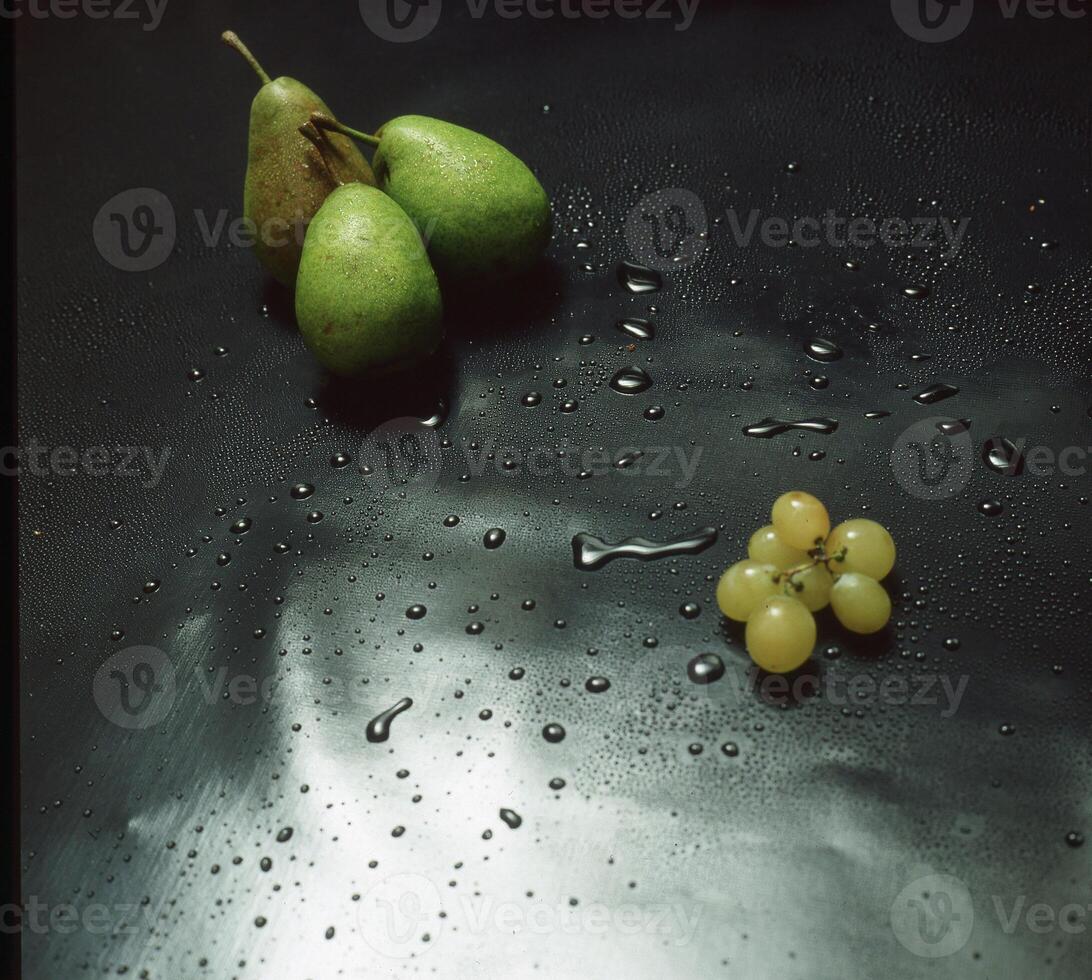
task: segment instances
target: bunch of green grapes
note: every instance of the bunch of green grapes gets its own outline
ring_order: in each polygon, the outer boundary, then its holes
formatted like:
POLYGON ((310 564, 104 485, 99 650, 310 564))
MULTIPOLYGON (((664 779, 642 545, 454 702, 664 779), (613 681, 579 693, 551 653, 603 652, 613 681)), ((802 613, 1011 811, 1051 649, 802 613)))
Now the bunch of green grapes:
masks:
POLYGON ((749 538, 748 557, 725 570, 716 589, 717 604, 727 618, 746 623, 745 638, 747 650, 757 665, 771 673, 785 673, 796 669, 808 659, 816 643, 817 629, 813 614, 829 605, 843 626, 858 634, 872 634, 882 629, 891 618, 891 599, 879 582, 893 569, 896 554, 894 541, 886 528, 872 520, 855 517, 832 528, 826 507, 815 497, 803 491, 789 491, 778 498, 773 505, 770 524, 759 529, 749 538))

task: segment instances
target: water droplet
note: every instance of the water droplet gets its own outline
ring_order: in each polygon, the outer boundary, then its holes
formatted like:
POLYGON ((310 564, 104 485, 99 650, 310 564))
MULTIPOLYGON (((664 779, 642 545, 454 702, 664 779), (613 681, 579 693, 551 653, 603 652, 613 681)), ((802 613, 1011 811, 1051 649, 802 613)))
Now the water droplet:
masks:
POLYGON ((367 741, 371 743, 378 743, 387 741, 390 734, 390 727, 394 718, 411 707, 413 703, 412 698, 404 697, 392 706, 381 713, 368 722, 365 731, 367 741))
POLYGON ((506 808, 499 809, 499 815, 502 821, 510 828, 514 830, 520 827, 522 823, 522 817, 513 810, 506 808))
POLYGON ((618 266, 618 282, 631 293, 639 294, 657 291, 662 287, 662 278, 659 272, 628 261, 624 261, 618 266))
POLYGON ((506 538, 506 533, 504 529, 495 527, 486 531, 483 540, 485 548, 490 550, 494 550, 500 547, 504 542, 506 538))
POLYGON ((808 356, 814 360, 821 362, 833 362, 843 357, 843 349, 832 340, 820 337, 815 337, 806 342, 804 349, 808 356))
POLYGON ((288 826, 280 829, 277 833, 275 838, 278 843, 285 843, 291 839, 294 832, 292 827, 288 826))
POLYGON ((645 409, 644 414, 643 412, 645 418, 652 421, 657 421, 665 417, 665 408, 661 405, 654 405, 645 409))
POLYGON ((737 744, 733 742, 726 742, 721 747, 721 751, 725 756, 733 758, 739 756, 739 748, 737 744))
POLYGON ((1003 504, 995 499, 986 499, 979 502, 977 506, 978 510, 984 515, 988 517, 994 517, 999 516, 1004 512, 1004 508, 1003 504))
POLYGON ((331 456, 330 463, 331 466, 336 469, 340 469, 346 467, 351 461, 350 457, 347 453, 341 452, 337 452, 331 456))
POLYGON ((839 424, 837 420, 822 417, 813 419, 791 420, 766 418, 743 429, 745 435, 758 438, 771 438, 794 429, 828 435, 833 434, 837 429, 839 424))
POLYGON ((597 569, 617 558, 634 558, 642 561, 674 556, 697 554, 713 545, 717 541, 718 531, 712 527, 704 527, 690 535, 664 543, 656 543, 641 537, 632 537, 612 545, 589 533, 579 533, 572 538, 572 546, 575 568, 588 571, 597 569))
POLYGON ((610 687, 610 682, 607 678, 599 676, 594 676, 587 679, 585 683, 585 688, 589 693, 598 694, 606 692, 610 687))
POLYGON ((252 520, 248 517, 244 517, 235 521, 231 526, 231 531, 233 534, 240 535, 249 531, 252 526, 252 520))
POLYGON ((542 730, 542 736, 547 742, 554 743, 559 743, 566 737, 566 731, 560 724, 554 723, 548 723, 542 730))
POLYGON ((722 678, 725 672, 725 666, 720 656, 714 653, 703 653, 690 660, 687 666, 687 673, 690 680, 695 684, 706 685, 714 682, 722 678))
POLYGON ((531 391, 524 395, 521 400, 523 405, 527 407, 534 407, 539 405, 542 400, 542 395, 536 391, 531 391))
POLYGON ((609 382, 610 387, 617 392, 627 395, 637 394, 649 389, 653 382, 651 377, 640 367, 630 366, 621 369, 615 373, 609 382))
POLYGON ((1017 446, 1004 437, 994 437, 986 440, 982 448, 982 458, 987 467, 1001 475, 1009 477, 1014 477, 1022 475, 1024 471, 1024 460, 1022 454, 1017 446))
POLYGON ((290 491, 290 494, 293 499, 300 500, 306 499, 313 495, 315 489, 313 485, 306 483, 300 483, 293 486, 290 491))
POLYGON ((695 619, 700 615, 701 609, 699 604, 691 600, 680 605, 679 610, 680 615, 687 619, 695 619))
POLYGON ((635 317, 626 317, 616 322, 616 327, 620 332, 638 340, 649 341, 655 337, 655 328, 653 323, 647 319, 635 317))
POLYGON ((425 617, 428 609, 422 604, 414 604, 407 608, 405 615, 408 618, 412 620, 419 620, 425 617))
POLYGON ((931 405, 959 394, 960 389, 952 385, 944 383, 936 383, 927 387, 914 396, 914 400, 923 405, 931 405))
POLYGON ((914 284, 906 286, 902 290, 903 295, 912 299, 922 299, 928 297, 931 291, 927 286, 914 284))

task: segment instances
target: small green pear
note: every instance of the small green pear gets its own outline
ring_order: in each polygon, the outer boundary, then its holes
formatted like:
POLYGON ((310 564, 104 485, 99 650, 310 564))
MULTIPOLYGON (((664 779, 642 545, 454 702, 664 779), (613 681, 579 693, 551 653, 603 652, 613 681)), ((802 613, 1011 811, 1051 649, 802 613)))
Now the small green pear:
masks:
POLYGON ((540 259, 551 238, 550 201, 531 169, 503 146, 474 131, 430 117, 411 115, 398 117, 384 124, 374 136, 353 130, 320 113, 311 117, 317 125, 376 145, 373 163, 378 186, 402 206, 424 235, 435 268, 444 286, 473 287, 494 283, 530 270, 540 259))
POLYGON ((322 99, 303 83, 285 76, 272 80, 238 37, 229 30, 221 38, 245 58, 263 83, 252 103, 249 128, 249 156, 244 189, 244 217, 250 222, 255 236, 254 250, 262 264, 278 281, 290 288, 294 286, 307 225, 339 180, 375 184, 370 166, 351 140, 334 133, 325 167, 314 145, 299 133, 300 126, 307 123, 312 112, 331 113, 322 99))
MULTIPOLYGON (((321 206, 308 228, 296 283, 295 306, 300 333, 314 354, 332 373, 345 376, 394 374, 434 353, 442 339, 442 306, 438 282, 418 231, 401 207, 382 191, 357 181, 336 188, 321 206)), ((323 139, 316 129, 314 139, 323 139)))

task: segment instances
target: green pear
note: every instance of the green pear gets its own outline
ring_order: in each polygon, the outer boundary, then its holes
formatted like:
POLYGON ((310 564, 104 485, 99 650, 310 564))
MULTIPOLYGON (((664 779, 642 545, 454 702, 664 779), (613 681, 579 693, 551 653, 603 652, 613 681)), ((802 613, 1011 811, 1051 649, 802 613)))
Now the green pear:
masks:
POLYGON ((263 83, 251 106, 249 130, 249 156, 244 189, 244 214, 255 235, 255 252, 265 269, 288 288, 294 287, 306 226, 338 182, 355 181, 375 185, 374 175, 367 161, 350 140, 338 134, 329 141, 330 149, 325 167, 314 145, 298 131, 314 111, 332 115, 323 100, 308 87, 289 76, 272 80, 238 37, 228 30, 221 37, 247 60, 263 83))
POLYGON ((529 271, 540 259, 551 237, 550 200, 530 169, 503 146, 474 131, 433 118, 411 115, 398 117, 384 124, 374 136, 351 129, 321 113, 311 116, 316 125, 376 145, 373 164, 379 187, 395 200, 415 222, 425 238, 435 268, 444 286, 473 287, 493 283, 529 271))
MULTIPOLYGON (((296 283, 295 306, 300 333, 314 354, 331 372, 344 376, 392 374, 433 354, 442 340, 442 308, 439 286, 420 235, 410 218, 393 199, 374 187, 353 181, 335 189, 320 207, 307 231, 296 283)), ((316 141, 326 136, 315 131, 316 141)))

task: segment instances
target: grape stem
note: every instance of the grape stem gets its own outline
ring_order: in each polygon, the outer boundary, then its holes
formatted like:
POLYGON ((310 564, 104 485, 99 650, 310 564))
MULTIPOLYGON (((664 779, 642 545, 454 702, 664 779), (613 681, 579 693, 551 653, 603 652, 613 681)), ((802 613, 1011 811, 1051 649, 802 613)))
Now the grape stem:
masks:
POLYGON ((779 585, 783 578, 788 580, 789 584, 795 585, 793 577, 821 564, 825 565, 833 576, 834 572, 829 565, 833 561, 844 561, 846 554, 845 547, 833 555, 827 556, 823 542, 817 542, 817 546, 807 553, 812 557, 810 561, 790 569, 780 572, 773 576, 773 581, 779 585))

